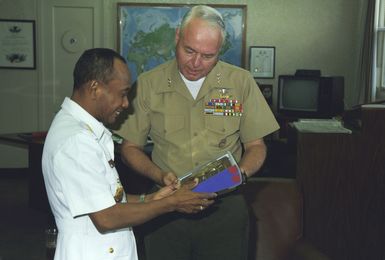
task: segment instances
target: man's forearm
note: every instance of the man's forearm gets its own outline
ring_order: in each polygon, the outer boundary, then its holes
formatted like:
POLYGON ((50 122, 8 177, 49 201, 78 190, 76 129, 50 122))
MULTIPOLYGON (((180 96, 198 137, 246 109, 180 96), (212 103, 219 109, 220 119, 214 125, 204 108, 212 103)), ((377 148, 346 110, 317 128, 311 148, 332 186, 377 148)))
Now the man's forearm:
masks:
POLYGON ((128 141, 124 141, 121 146, 121 158, 124 163, 135 171, 152 180, 159 184, 163 183, 162 177, 162 172, 160 168, 154 164, 151 160, 140 147, 130 143, 128 141))
POLYGON ((258 139, 258 140, 248 143, 244 144, 245 150, 245 151, 239 164, 240 168, 245 171, 248 177, 249 177, 255 174, 262 166, 265 160, 266 156, 266 147, 263 141, 263 139, 258 139))

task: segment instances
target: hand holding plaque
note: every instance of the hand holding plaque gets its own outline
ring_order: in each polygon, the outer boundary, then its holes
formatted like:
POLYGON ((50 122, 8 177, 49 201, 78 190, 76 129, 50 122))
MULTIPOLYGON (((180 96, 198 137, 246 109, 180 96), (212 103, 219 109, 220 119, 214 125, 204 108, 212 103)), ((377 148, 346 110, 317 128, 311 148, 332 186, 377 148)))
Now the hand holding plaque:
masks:
POLYGON ((183 176, 179 178, 179 179, 182 184, 189 180, 197 178, 198 182, 197 186, 193 188, 193 191, 198 192, 214 192, 218 194, 221 194, 229 192, 235 189, 246 181, 246 177, 241 171, 231 153, 232 152, 228 152, 209 162, 194 169, 183 176))

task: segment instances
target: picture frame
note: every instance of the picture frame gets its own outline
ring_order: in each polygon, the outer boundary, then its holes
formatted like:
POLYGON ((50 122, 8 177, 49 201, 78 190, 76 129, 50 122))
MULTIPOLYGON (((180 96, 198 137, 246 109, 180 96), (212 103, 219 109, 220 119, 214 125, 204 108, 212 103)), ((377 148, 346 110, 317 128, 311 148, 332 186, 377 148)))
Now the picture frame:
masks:
POLYGON ((275 78, 275 47, 271 46, 250 46, 249 57, 249 69, 252 74, 254 78, 275 78))
MULTIPOLYGON (((181 21, 183 16, 193 5, 181 4, 135 3, 118 3, 117 36, 118 34, 117 44, 118 51, 126 60, 132 76, 132 82, 136 82, 137 75, 175 57, 175 31, 181 21)), ((223 50, 220 55, 220 59, 237 66, 245 68, 246 17, 247 13, 247 5, 233 5, 209 4, 222 13, 227 29, 227 35, 223 50)))
POLYGON ((259 84, 257 83, 258 86, 262 93, 262 94, 266 100, 267 104, 268 103, 271 107, 273 103, 273 85, 269 84, 259 84))
POLYGON ((35 20, 22 20, 0 19, 0 68, 13 69, 36 69, 36 54, 35 31, 35 20))

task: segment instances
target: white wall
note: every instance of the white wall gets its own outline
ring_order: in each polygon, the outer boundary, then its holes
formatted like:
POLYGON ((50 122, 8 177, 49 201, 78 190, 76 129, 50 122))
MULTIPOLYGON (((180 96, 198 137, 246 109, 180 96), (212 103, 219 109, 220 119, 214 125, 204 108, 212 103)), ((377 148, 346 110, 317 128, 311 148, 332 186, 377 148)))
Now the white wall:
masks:
MULTIPOLYGON (((364 0, 248 0, 202 1, 142 1, 105 0, 96 8, 101 8, 100 13, 103 26, 96 26, 95 31, 102 36, 99 43, 93 42, 91 46, 101 45, 105 47, 116 48, 117 16, 117 2, 135 2, 178 3, 195 4, 200 2, 208 4, 247 4, 247 11, 246 64, 248 64, 248 46, 276 46, 276 70, 274 79, 261 79, 257 81, 264 84, 272 84, 274 88, 274 104, 276 99, 278 74, 293 74, 296 69, 320 69, 323 75, 341 75, 345 77, 345 102, 347 107, 354 105, 351 90, 355 81, 358 53, 359 40, 358 27, 361 16, 360 9, 364 0)), ((57 107, 42 104, 41 97, 47 95, 54 95, 55 100, 62 100, 64 93, 46 93, 46 86, 51 83, 45 79, 45 74, 41 72, 50 54, 43 46, 45 42, 53 39, 41 39, 37 38, 37 70, 20 70, 0 69, 0 134, 5 133, 47 130, 50 121, 57 107)), ((0 17, 4 19, 31 19, 37 21, 37 37, 43 33, 39 27, 39 21, 48 15, 38 4, 57 3, 61 0, 0 0, 0 17)), ((27 153, 22 149, 0 144, 0 167, 23 167, 27 165, 27 153)), ((90 0, 77 0, 79 4, 90 0)), ((65 64, 70 67, 74 64, 65 64)), ((59 75, 60 78, 68 75, 59 75)), ((65 87, 71 89, 72 85, 65 87)))
MULTIPOLYGON (((32 70, 6 69, 0 69, 0 134, 5 133, 34 131, 38 130, 38 95, 39 91, 38 70, 32 70)), ((0 18, 5 19, 19 19, 36 20, 36 2, 27 0, 0 0, 0 18)), ((15 167, 27 165, 27 152, 25 148, 2 144, 0 142, 0 167, 15 167)))

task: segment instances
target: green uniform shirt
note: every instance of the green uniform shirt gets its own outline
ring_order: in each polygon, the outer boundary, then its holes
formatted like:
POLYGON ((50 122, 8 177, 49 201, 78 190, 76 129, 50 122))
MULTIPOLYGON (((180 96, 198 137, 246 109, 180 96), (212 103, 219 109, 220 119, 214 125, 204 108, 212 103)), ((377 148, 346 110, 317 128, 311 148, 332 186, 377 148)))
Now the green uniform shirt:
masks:
POLYGON ((137 82, 137 95, 132 103, 134 112, 124 123, 118 133, 131 142, 142 146, 146 144, 148 134, 152 138, 154 145, 152 159, 163 171, 172 171, 179 176, 227 151, 231 151, 238 162, 242 152, 242 144, 266 136, 279 128, 275 118, 250 73, 244 69, 219 61, 206 78, 195 101, 184 83, 178 71, 176 61, 172 60, 140 75, 137 82), (242 114, 226 116, 222 115, 204 114, 211 108, 209 102, 213 100, 221 101, 226 100, 239 104, 243 110, 242 114))

